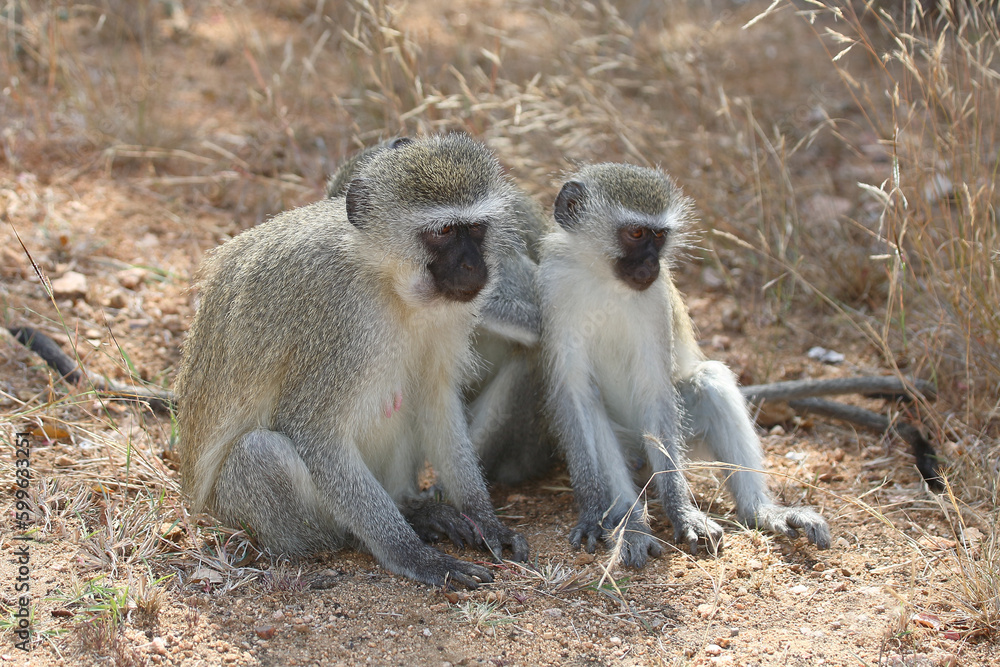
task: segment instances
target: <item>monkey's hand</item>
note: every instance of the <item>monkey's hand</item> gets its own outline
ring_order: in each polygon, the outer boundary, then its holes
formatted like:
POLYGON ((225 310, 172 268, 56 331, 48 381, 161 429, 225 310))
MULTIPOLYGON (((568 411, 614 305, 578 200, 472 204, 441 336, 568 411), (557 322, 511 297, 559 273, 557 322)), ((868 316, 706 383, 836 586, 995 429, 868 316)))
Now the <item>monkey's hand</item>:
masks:
POLYGON ((470 521, 476 534, 475 546, 490 553, 495 562, 500 562, 503 548, 507 546, 511 551, 513 560, 521 562, 527 561, 529 554, 529 548, 526 539, 518 533, 506 527, 492 513, 488 516, 467 516, 468 521, 470 521))
POLYGON ((705 543, 709 555, 716 555, 721 551, 723 542, 723 529, 695 506, 691 506, 678 508, 671 520, 673 528, 675 542, 681 544, 688 543, 691 555, 697 555, 700 543, 705 543))
POLYGON ((648 526, 636 514, 630 514, 626 521, 605 520, 607 527, 600 521, 582 516, 577 525, 570 531, 570 541, 574 548, 584 547, 588 553, 595 553, 598 540, 603 539, 609 549, 615 549, 621 541, 619 557, 624 565, 640 569, 645 566, 650 556, 657 557, 662 554, 662 546, 652 534, 648 526))
POLYGON ((491 572, 485 567, 452 557, 422 543, 418 543, 420 548, 406 550, 400 553, 402 562, 385 564, 389 569, 434 586, 454 586, 458 584, 475 590, 481 583, 491 583, 493 579, 491 572))
POLYGON ((420 498, 409 501, 401 508, 401 512, 423 542, 437 542, 445 536, 459 549, 463 549, 466 544, 476 544, 479 540, 472 523, 455 508, 451 505, 428 498, 420 498))
POLYGON ((829 527, 825 519, 817 513, 808 509, 797 507, 786 507, 770 504, 758 508, 754 517, 750 517, 745 523, 752 528, 756 525, 757 528, 786 536, 793 539, 799 536, 801 530, 810 542, 820 549, 828 549, 831 544, 831 535, 829 527))

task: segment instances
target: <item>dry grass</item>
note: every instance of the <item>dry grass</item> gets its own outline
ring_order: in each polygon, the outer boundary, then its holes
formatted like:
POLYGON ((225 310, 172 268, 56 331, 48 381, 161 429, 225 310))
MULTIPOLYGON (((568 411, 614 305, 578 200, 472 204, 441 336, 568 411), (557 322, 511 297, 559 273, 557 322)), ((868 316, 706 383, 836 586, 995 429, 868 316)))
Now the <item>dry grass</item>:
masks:
MULTIPOLYGON (((577 161, 620 160, 665 166, 698 202, 706 233, 694 255, 717 270, 739 297, 752 332, 811 319, 864 349, 883 367, 935 380, 942 399, 919 408, 950 463, 950 489, 936 507, 955 532, 955 547, 943 558, 899 532, 919 569, 945 573, 941 596, 927 603, 901 592, 903 629, 912 613, 933 611, 975 635, 1000 630, 1000 486, 1000 304, 997 173, 1000 168, 1000 40, 995 3, 970 0, 957 15, 891 14, 872 2, 780 3, 750 26, 761 6, 594 2, 482 3, 475 18, 422 5, 353 0, 348 3, 211 2, 190 16, 162 13, 180 4, 99 2, 90 5, 26 3, 20 16, 4 8, 0 116, 10 120, 0 139, 0 167, 12 174, 33 174, 34 186, 6 189, 0 199, 2 219, 38 225, 39 265, 47 275, 87 254, 64 241, 59 220, 46 208, 44 188, 94 172, 119 176, 160 204, 180 199, 191 211, 225 211, 236 223, 218 238, 320 195, 326 171, 352 151, 383 136, 461 130, 488 140, 524 187, 548 205, 562 173, 577 161), (166 64, 193 41, 207 57, 202 80, 189 87, 166 64), (108 60, 108 43, 122 55, 108 60)), ((259 576, 240 537, 188 517, 162 451, 172 438, 168 428, 154 418, 97 404, 88 397, 57 400, 65 388, 51 386, 41 394, 20 395, 5 387, 0 424, 5 440, 25 425, 58 426, 81 455, 56 478, 38 480, 32 496, 40 534, 74 543, 92 576, 74 599, 92 605, 80 639, 94 651, 134 660, 116 641, 120 618, 130 610, 154 623, 165 577, 185 575, 198 563, 206 584, 232 590, 259 576)), ((765 380, 786 353, 763 335, 746 373, 765 380)), ((478 628, 509 621, 488 604, 470 603, 461 611, 478 628)), ((3 289, 5 319, 49 306, 3 289)), ((526 586, 561 591, 577 579, 555 566, 526 586)), ((266 583, 275 590, 299 591, 299 575, 277 569, 266 583)), ((860 499, 844 501, 893 526, 897 517, 860 499)), ((77 339, 70 322, 50 326, 77 339)), ((5 481, 14 474, 5 459, 0 466, 5 481)))

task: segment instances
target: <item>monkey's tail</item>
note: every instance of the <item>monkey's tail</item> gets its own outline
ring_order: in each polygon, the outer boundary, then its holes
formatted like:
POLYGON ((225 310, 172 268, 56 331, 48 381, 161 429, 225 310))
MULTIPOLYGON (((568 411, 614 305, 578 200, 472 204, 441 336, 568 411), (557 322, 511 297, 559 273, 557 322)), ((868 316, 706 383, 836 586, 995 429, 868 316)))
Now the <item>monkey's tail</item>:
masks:
POLYGON ((780 401, 818 396, 825 396, 855 394, 892 399, 913 400, 912 390, 916 390, 929 400, 935 400, 937 396, 935 385, 923 380, 914 379, 905 383, 897 377, 889 376, 858 376, 841 378, 787 381, 741 387, 741 392, 747 400, 757 403, 765 400, 780 401))
POLYGON ((82 368, 74 359, 64 352, 54 340, 45 334, 31 327, 12 327, 7 329, 17 341, 34 352, 70 384, 79 384, 85 379, 100 395, 109 399, 145 403, 158 412, 170 412, 176 403, 172 393, 168 390, 130 384, 103 377, 82 368))
POLYGON ((892 431, 909 443, 916 461, 916 466, 922 477, 933 491, 940 492, 944 490, 943 481, 940 476, 937 457, 933 446, 917 427, 909 423, 898 421, 894 423, 887 417, 860 407, 848 405, 834 401, 820 398, 811 397, 788 401, 789 406, 796 410, 849 422, 882 433, 892 431))
POLYGON ((895 377, 850 377, 832 379, 791 381, 741 387, 742 394, 751 402, 759 403, 765 400, 785 401, 795 410, 847 422, 880 433, 893 432, 910 444, 917 468, 929 488, 939 493, 945 489, 940 474, 938 458, 931 442, 924 436, 919 428, 907 422, 892 420, 885 416, 866 409, 818 397, 854 393, 874 397, 912 401, 914 389, 930 401, 936 398, 936 389, 931 383, 916 379, 906 383, 895 377))

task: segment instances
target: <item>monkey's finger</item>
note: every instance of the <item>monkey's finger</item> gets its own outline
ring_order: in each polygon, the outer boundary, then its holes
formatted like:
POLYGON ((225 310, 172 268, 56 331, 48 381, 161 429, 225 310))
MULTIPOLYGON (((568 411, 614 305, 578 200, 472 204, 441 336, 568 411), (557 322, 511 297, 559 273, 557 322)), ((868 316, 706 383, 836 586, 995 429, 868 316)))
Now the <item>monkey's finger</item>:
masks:
POLYGON ((678 544, 687 543, 689 548, 690 553, 694 556, 698 556, 699 546, 699 537, 696 531, 690 527, 682 527, 674 530, 674 541, 678 544))
POLYGON ((638 569, 644 568, 647 562, 649 555, 648 544, 638 544, 632 543, 627 540, 620 552, 620 557, 622 564, 638 569))
POLYGON ((787 524, 805 533, 808 540, 820 549, 826 549, 830 547, 831 537, 829 528, 825 521, 818 515, 812 512, 804 510, 793 510, 788 512, 786 519, 787 524))
POLYGON ((493 578, 492 574, 487 568, 471 563, 455 559, 456 566, 449 568, 447 575, 451 581, 455 581, 471 589, 476 589, 481 583, 493 583, 493 578))
POLYGON ((476 537, 468 523, 463 519, 461 523, 455 522, 449 522, 444 524, 441 529, 457 549, 464 549, 467 544, 476 544, 476 537))
POLYGON ((447 534, 449 539, 456 548, 460 550, 464 550, 466 543, 462 536, 455 532, 449 531, 447 534))
POLYGON ((799 536, 799 532, 788 522, 786 517, 776 522, 773 528, 774 532, 779 533, 790 539, 794 539, 799 536))
POLYGON ((529 557, 529 548, 527 540, 521 535, 513 532, 508 545, 511 549, 512 553, 512 559, 519 562, 526 562, 529 557))
MULTIPOLYGON (((451 584, 456 582, 472 590, 478 589, 479 583, 475 579, 460 572, 454 571, 448 572, 448 583, 451 584)), ((455 588, 452 584, 450 588, 455 588)))
POLYGON ((484 537, 482 543, 482 545, 489 554, 493 563, 499 563, 502 559, 503 546, 501 540, 497 537, 488 538, 484 537))
POLYGON ((808 540, 821 550, 830 548, 831 544, 831 537, 829 529, 825 524, 806 526, 806 533, 808 540))
POLYGON ((450 540, 459 548, 464 548, 462 544, 463 542, 470 545, 475 545, 477 542, 477 535, 474 529, 474 525, 463 516, 459 521, 453 523, 449 523, 446 529, 450 540))
POLYGON ((581 549, 584 531, 578 526, 571 530, 569 537, 570 542, 574 549, 581 549))
POLYGON ((689 546, 690 552, 693 556, 697 556, 699 552, 699 546, 700 540, 695 535, 694 539, 689 538, 688 543, 689 541, 689 546))

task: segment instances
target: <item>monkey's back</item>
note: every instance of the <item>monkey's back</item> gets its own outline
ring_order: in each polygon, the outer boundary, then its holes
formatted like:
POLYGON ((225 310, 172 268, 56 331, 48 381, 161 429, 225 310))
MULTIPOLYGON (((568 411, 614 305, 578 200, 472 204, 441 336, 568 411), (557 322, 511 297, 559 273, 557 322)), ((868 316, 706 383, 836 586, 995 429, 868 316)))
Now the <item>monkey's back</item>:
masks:
POLYGON ((319 404, 329 411, 345 411, 341 403, 350 399, 351 387, 362 383, 375 356, 370 352, 391 346, 379 326, 386 316, 375 305, 380 302, 372 291, 376 281, 348 259, 359 243, 358 232, 346 219, 343 199, 324 200, 283 214, 232 239, 208 255, 200 272, 200 304, 185 342, 183 359, 176 385, 183 485, 197 511, 208 498, 210 483, 235 440, 256 427, 286 431, 291 424, 308 424, 322 418, 312 406, 319 404))

